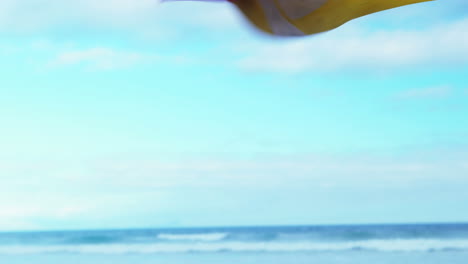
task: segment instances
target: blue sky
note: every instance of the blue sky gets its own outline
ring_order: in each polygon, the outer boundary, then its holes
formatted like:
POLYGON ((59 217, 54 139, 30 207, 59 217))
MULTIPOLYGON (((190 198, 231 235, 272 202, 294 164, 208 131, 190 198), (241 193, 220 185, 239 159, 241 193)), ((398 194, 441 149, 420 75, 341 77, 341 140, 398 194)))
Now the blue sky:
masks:
POLYGON ((0 230, 251 225, 468 221, 466 206, 468 199, 468 65, 468 4, 463 0, 440 0, 387 11, 355 20, 331 32, 300 39, 279 39, 263 35, 250 27, 230 4, 185 2, 160 4, 149 0, 64 1, 52 0, 19 1, 9 0, 0 2, 0 230))

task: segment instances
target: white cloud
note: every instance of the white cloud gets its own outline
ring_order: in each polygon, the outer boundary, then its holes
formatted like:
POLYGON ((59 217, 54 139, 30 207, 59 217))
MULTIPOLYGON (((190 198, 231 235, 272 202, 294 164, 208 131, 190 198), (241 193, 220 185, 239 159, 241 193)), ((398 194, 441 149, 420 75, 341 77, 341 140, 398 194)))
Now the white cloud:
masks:
POLYGON ((65 33, 66 36, 75 35, 83 35, 99 32, 128 34, 148 40, 160 40, 171 39, 196 30, 209 29, 224 32, 228 28, 238 24, 239 20, 231 5, 227 4, 221 5, 194 2, 172 3, 160 4, 160 0, 103 0, 99 1, 91 0, 77 0, 73 1, 53 0, 1 0, 0 5, 0 33, 20 33, 27 34, 36 33, 49 35, 54 32, 65 33))
POLYGON ((287 73, 298 73, 312 71, 323 72, 337 70, 372 69, 377 70, 400 69, 410 69, 415 66, 424 65, 428 66, 455 65, 462 65, 468 63, 468 35, 464 33, 468 32, 468 18, 451 24, 440 25, 420 31, 384 31, 373 33, 367 33, 356 31, 346 33, 344 29, 334 31, 303 40, 283 43, 262 43, 256 46, 246 48, 252 50, 249 55, 238 62, 240 68, 251 71, 261 71, 287 73))
POLYGON ((137 1, 127 0, 104 0, 100 1, 86 0, 65 1, 55 0, 2 0, 0 3, 0 29, 6 30, 11 29, 22 31, 28 31, 37 30, 52 26, 58 27, 64 24, 88 23, 92 24, 96 22, 113 25, 129 25, 139 22, 143 19, 149 19, 156 9, 159 1, 147 0, 141 0, 137 1))
POLYGON ((103 70, 107 70, 127 67, 146 61, 157 59, 157 56, 144 54, 133 52, 121 51, 109 48, 92 48, 88 49, 69 51, 63 52, 57 55, 50 63, 51 66, 67 66, 79 64, 83 64, 92 69, 103 70))
POLYGON ((101 71, 122 69, 147 64, 161 63, 175 65, 185 65, 199 62, 201 60, 180 54, 179 55, 165 54, 158 54, 154 52, 143 52, 127 50, 121 50, 108 47, 81 48, 69 49, 58 46, 50 49, 50 51, 56 53, 46 64, 49 67, 53 69, 62 67, 77 66, 83 67, 89 70, 101 71))
POLYGON ((66 221, 77 217, 84 214, 89 213, 92 209, 93 203, 81 201, 75 204, 70 204, 70 199, 65 199, 63 196, 54 200, 47 200, 37 197, 33 193, 23 194, 25 196, 12 199, 6 194, 1 195, 2 203, 0 206, 0 231, 15 230, 36 230, 42 227, 36 223, 38 219, 46 219, 56 221, 66 221))
POLYGON ((33 63, 39 71, 68 67, 78 66, 93 71, 102 71, 124 69, 144 65, 164 64, 165 65, 183 65, 198 64, 204 61, 203 58, 198 58, 194 56, 190 56, 185 53, 164 53, 157 50, 142 51, 135 47, 124 49, 115 48, 111 45, 84 45, 78 42, 62 42, 40 39, 14 45, 0 45, 0 54, 4 54, 8 56, 14 56, 15 60, 25 60, 24 63, 33 63))
POLYGON ((435 98, 441 98, 449 96, 452 94, 453 90, 450 86, 436 86, 438 87, 433 87, 416 89, 412 89, 400 92, 395 96, 399 99, 414 99, 435 98))
POLYGON ((86 211, 86 208, 79 206, 70 206, 64 205, 56 207, 52 205, 48 207, 43 206, 38 204, 34 205, 30 203, 25 204, 21 204, 16 202, 13 206, 3 205, 0 206, 0 218, 25 218, 34 217, 40 215, 47 215, 54 218, 63 218, 72 217, 80 214, 86 211))

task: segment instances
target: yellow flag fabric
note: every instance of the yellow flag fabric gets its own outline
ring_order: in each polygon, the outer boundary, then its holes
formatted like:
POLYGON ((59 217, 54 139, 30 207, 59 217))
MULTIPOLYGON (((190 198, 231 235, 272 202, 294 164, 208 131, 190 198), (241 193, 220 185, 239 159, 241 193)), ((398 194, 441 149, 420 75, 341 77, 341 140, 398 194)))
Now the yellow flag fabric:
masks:
POLYGON ((353 19, 373 13, 406 5, 434 0, 231 0, 254 25, 263 31, 274 35, 287 36, 298 36, 309 35, 327 31, 334 29, 353 19))

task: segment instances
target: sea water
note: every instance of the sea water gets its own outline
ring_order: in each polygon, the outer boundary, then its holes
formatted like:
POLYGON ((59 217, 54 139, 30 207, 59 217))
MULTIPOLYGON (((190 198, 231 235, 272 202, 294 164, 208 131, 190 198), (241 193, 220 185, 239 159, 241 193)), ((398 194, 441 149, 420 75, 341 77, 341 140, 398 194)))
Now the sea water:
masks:
POLYGON ((123 264, 136 263, 147 264, 152 263, 175 264, 255 264, 259 263, 278 264, 303 264, 307 263, 328 264, 338 264, 357 263, 364 264, 417 263, 426 264, 437 263, 464 264, 468 263, 468 224, 434 224, 414 225, 374 225, 328 226, 261 227, 201 228, 165 229, 103 230, 39 232, 20 232, 0 233, 0 263, 11 264, 23 263, 56 264, 123 264))

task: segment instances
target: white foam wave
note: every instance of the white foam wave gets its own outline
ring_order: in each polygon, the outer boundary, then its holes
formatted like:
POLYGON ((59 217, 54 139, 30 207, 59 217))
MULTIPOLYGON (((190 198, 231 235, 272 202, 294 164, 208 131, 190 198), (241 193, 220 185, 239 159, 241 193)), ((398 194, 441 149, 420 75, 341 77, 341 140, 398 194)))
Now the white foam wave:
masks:
POLYGON ((343 251, 360 250, 390 252, 422 252, 451 250, 464 251, 468 251, 468 240, 421 240, 414 239, 410 240, 375 240, 333 243, 317 242, 285 243, 287 242, 236 242, 204 243, 200 242, 194 243, 169 243, 147 244, 124 244, 92 245, 68 245, 46 246, 0 246, 0 254, 31 254, 54 253, 98 254, 144 254, 167 253, 183 253, 198 252, 202 253, 219 252, 307 252, 334 251, 343 251))
POLYGON ((204 233, 200 234, 158 234, 157 238, 162 240, 183 241, 202 241, 206 242, 211 241, 218 241, 223 239, 227 237, 228 233, 204 233))

